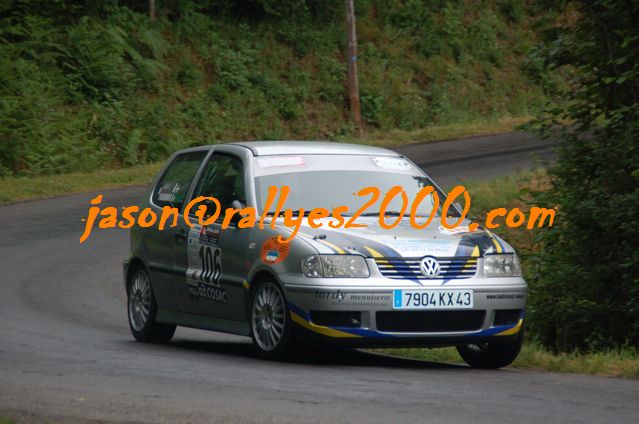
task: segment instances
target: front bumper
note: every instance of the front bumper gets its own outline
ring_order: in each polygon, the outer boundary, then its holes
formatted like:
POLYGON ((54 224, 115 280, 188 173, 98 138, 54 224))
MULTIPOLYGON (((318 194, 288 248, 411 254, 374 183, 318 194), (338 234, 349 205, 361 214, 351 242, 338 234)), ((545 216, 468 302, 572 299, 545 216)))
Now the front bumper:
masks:
POLYGON ((297 274, 285 274, 279 276, 289 304, 290 313, 300 335, 353 346, 446 346, 496 340, 505 341, 517 336, 523 325, 523 318, 528 286, 522 278, 483 278, 479 277, 449 281, 442 285, 441 281, 414 281, 392 280, 375 276, 365 279, 310 279, 297 274), (393 289, 473 289, 473 308, 460 310, 406 311, 393 309, 393 289))

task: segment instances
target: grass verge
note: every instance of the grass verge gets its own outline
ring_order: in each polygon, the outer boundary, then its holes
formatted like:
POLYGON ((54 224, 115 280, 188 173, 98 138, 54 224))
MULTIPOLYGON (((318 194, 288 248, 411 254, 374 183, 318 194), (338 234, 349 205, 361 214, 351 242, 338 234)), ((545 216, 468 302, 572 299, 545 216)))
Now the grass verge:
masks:
POLYGON ((478 136, 495 134, 513 131, 522 125, 530 121, 531 117, 504 117, 490 121, 479 121, 436 126, 410 131, 397 130, 385 131, 374 131, 367 134, 360 138, 346 138, 342 141, 359 144, 364 144, 385 147, 397 147, 408 144, 457 139, 478 136))
MULTIPOLYGON (((516 368, 571 373, 578 373, 614 377, 619 377, 639 379, 639 351, 630 348, 594 353, 552 353, 535 343, 525 343, 519 356, 511 366, 516 368)), ((436 362, 463 363, 455 348, 438 348, 436 349, 376 349, 371 351, 397 356, 436 362)))
MULTIPOLYGON (((102 169, 92 172, 33 177, 10 177, 0 178, 0 205, 14 202, 55 196, 65 194, 87 191, 115 188, 149 183, 162 164, 155 163, 128 168, 116 169, 102 169)), ((415 131, 397 131, 372 133, 362 138, 342 140, 348 142, 389 147, 394 147, 419 142, 435 141, 491 134, 512 131, 525 122, 530 118, 504 118, 495 121, 437 126, 415 131)))
POLYGON ((110 189, 149 183, 158 171, 161 165, 160 163, 151 164, 119 169, 103 169, 85 173, 73 173, 47 176, 31 177, 9 177, 0 179, 0 204, 4 204, 26 200, 49 197, 66 194, 103 189, 110 189))

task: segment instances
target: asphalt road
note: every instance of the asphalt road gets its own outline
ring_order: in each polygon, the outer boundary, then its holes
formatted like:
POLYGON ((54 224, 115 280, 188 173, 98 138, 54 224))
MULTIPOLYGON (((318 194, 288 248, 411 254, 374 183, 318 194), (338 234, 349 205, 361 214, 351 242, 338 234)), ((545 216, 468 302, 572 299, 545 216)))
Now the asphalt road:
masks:
POLYGON ((544 141, 536 139, 527 134, 515 132, 488 136, 473 137, 460 140, 423 144, 410 145, 396 150, 409 158, 427 172, 439 184, 444 187, 450 186, 465 181, 492 178, 530 169, 551 162, 554 156, 551 149, 553 141, 544 141))
MULTIPOLYGON (((78 241, 90 199, 96 193, 87 193, 0 207, 0 416, 10 416, 25 422, 87 422, 100 421, 153 422, 456 422, 577 423, 635 422, 639 412, 639 381, 518 370, 480 371, 461 366, 391 358, 357 351, 320 352, 291 363, 275 363, 254 358, 248 338, 179 328, 172 343, 163 347, 134 343, 127 326, 121 264, 128 251, 128 233, 118 230, 97 231, 81 246, 78 241)), ((549 157, 537 142, 519 134, 513 134, 404 148, 405 153, 447 184, 455 183, 455 177, 481 178, 532 166, 531 152, 549 157)), ((105 201, 118 205, 136 203, 141 188, 105 191, 105 201)))

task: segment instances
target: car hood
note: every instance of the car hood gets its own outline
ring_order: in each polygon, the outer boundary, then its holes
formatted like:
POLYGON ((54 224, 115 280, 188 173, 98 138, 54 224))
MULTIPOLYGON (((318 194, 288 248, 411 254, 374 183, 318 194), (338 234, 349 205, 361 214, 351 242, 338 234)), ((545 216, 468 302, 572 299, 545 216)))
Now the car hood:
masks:
MULTIPOLYGON (((513 248, 500 238, 484 228, 471 232, 467 228, 471 221, 464 221, 462 225, 452 230, 447 229, 440 225, 436 219, 425 229, 419 230, 412 227, 408 218, 404 219, 393 229, 385 229, 380 226, 377 217, 361 217, 357 220, 357 224, 365 224, 366 228, 332 229, 327 226, 330 219, 322 220, 315 220, 315 223, 323 222, 322 228, 311 228, 306 219, 304 219, 297 237, 302 237, 321 253, 341 253, 361 254, 367 257, 385 257, 389 258, 404 257, 421 257, 429 255, 437 257, 477 257, 489 253, 513 252, 513 248)), ((388 222, 392 222, 393 217, 387 217, 388 222)))

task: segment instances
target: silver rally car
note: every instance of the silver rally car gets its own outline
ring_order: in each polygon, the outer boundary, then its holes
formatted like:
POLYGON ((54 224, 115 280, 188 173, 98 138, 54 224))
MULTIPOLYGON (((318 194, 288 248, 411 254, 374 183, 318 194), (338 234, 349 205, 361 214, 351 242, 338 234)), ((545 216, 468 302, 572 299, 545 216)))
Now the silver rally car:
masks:
MULTIPOLYGON (((284 208, 309 211, 315 208, 342 208, 341 218, 347 220, 370 198, 355 195, 361 188, 375 186, 383 194, 395 186, 402 186, 411 202, 422 188, 434 184, 424 172, 400 154, 383 148, 327 142, 242 142, 186 149, 173 155, 151 185, 139 208, 150 207, 159 217, 165 205, 184 211, 187 203, 200 196, 215 197, 223 209, 254 207, 258 215, 270 213, 264 227, 240 228, 236 217, 222 230, 222 218, 202 228, 191 215, 192 228, 181 218, 174 227, 131 228, 131 255, 124 265, 130 329, 137 340, 145 342, 169 342, 177 325, 251 336, 257 351, 265 357, 281 358, 302 343, 328 342, 350 347, 424 346, 429 347, 456 346, 463 359, 473 367, 496 368, 510 364, 518 355, 524 335, 523 320, 527 288, 516 253, 504 240, 484 229, 468 231, 469 220, 453 230, 442 227, 437 216, 426 229, 414 229, 407 217, 397 218, 402 207, 402 196, 396 196, 385 208, 387 222, 400 221, 394 229, 381 228, 379 223, 380 199, 357 217, 358 228, 334 228, 329 225, 336 217, 319 218, 322 225, 314 229, 303 216, 298 234, 288 243, 277 242, 277 237, 288 238, 294 228, 283 225, 283 214, 264 209, 270 187, 291 187, 284 208)), ((422 201, 417 211, 421 218, 440 210, 445 196, 436 188, 442 197, 439 209, 433 207, 432 195, 422 201)), ((453 223, 460 214, 454 207, 448 214, 453 223)))

